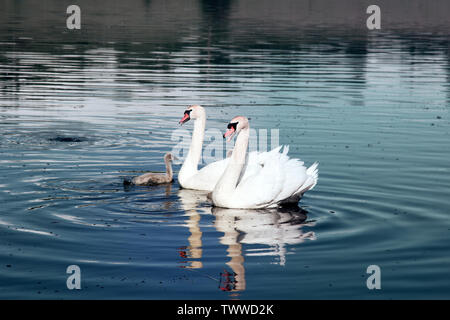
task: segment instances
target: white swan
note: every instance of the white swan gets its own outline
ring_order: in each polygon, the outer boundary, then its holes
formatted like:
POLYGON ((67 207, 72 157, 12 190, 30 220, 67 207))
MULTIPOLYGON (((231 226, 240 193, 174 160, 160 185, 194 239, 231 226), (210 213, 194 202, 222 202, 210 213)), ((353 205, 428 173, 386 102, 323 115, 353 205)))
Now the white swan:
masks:
MULTIPOLYGON (((192 105, 185 110, 183 118, 179 121, 180 125, 192 119, 195 119, 191 143, 188 153, 178 175, 178 180, 181 188, 208 191, 212 191, 226 168, 229 161, 228 155, 227 153, 227 158, 209 164, 198 171, 198 164, 201 158, 205 127, 206 119, 206 113, 204 108, 198 105, 192 105)), ((245 167, 250 169, 256 166, 259 161, 259 153, 255 152, 250 152, 248 158, 248 163, 245 167)))
POLYGON ((182 119, 180 121, 180 125, 192 119, 195 119, 191 143, 188 153, 178 175, 178 180, 182 188, 198 190, 212 191, 216 183, 226 167, 226 162, 222 160, 214 162, 198 170, 198 166, 201 156, 205 130, 206 114, 204 108, 198 105, 193 105, 186 110, 182 119))
POLYGON ((224 136, 229 142, 233 136, 237 134, 236 142, 227 167, 212 192, 211 199, 215 206, 227 208, 252 209, 277 207, 281 203, 298 201, 303 193, 311 189, 316 185, 318 178, 318 163, 314 163, 308 170, 299 159, 288 159, 288 146, 280 153, 281 146, 259 156, 259 166, 254 166, 241 177, 241 173, 244 168, 249 136, 249 124, 247 118, 239 116, 232 119, 224 136))

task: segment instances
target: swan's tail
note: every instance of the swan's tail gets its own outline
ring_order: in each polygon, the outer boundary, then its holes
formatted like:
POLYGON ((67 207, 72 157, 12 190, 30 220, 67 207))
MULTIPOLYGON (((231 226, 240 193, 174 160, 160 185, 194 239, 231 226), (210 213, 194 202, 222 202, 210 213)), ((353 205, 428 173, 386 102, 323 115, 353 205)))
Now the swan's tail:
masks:
POLYGON ((319 163, 315 162, 314 164, 309 167, 306 171, 307 178, 306 180, 295 194, 296 195, 301 197, 305 192, 314 188, 318 181, 318 167, 319 163))
POLYGON ((312 189, 317 184, 318 180, 318 162, 315 162, 314 164, 307 169, 306 170, 306 179, 304 182, 293 195, 290 196, 290 197, 279 202, 279 204, 284 205, 293 204, 297 204, 300 199, 305 192, 312 189))
POLYGON ((318 181, 318 167, 319 163, 317 162, 314 163, 314 164, 309 167, 306 171, 306 172, 309 177, 307 178, 312 180, 311 185, 307 190, 310 190, 314 188, 318 181))

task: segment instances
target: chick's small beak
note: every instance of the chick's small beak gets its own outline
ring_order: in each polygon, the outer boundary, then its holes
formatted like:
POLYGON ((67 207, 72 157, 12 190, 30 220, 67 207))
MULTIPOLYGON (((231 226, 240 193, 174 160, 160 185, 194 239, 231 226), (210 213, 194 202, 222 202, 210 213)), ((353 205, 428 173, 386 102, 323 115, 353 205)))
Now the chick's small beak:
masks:
POLYGON ((185 113, 183 117, 179 122, 180 126, 181 125, 186 122, 190 120, 190 115, 187 113, 185 113))
POLYGON ((234 134, 235 132, 235 131, 234 127, 231 127, 231 128, 227 130, 223 136, 224 139, 227 138, 227 142, 229 142, 234 134))

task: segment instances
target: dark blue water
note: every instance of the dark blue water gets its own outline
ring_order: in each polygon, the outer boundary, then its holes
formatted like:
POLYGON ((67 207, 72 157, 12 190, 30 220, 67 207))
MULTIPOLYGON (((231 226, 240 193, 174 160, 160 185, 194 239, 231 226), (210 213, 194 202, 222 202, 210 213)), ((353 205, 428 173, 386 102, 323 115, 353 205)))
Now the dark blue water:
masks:
MULTIPOLYGON (((280 13, 268 24, 254 18, 240 1, 230 2, 218 11, 201 2, 192 1, 181 9, 172 3, 165 6, 158 1, 143 2, 127 11, 116 3, 102 14, 86 15, 80 33, 65 30, 65 8, 48 1, 43 8, 6 1, 0 44, 0 298, 100 299, 104 298, 143 299, 273 299, 361 298, 365 299, 450 298, 449 145, 450 66, 448 34, 443 31, 383 29, 374 33, 349 28, 293 27, 295 19, 280 13), (238 114, 250 117, 252 129, 278 130, 280 144, 290 144, 290 156, 302 159, 307 165, 320 161, 319 184, 301 200, 299 209, 279 211, 246 211, 212 208, 204 193, 181 190, 177 182, 167 186, 124 187, 122 179, 149 171, 164 171, 163 156, 177 145, 178 122, 187 104, 202 104, 207 110, 209 129, 223 131, 229 120, 238 114), (82 290, 66 289, 66 267, 77 264, 81 269, 82 290), (381 270, 381 290, 369 290, 366 285, 368 265, 378 265, 381 270), (115 21, 109 26, 101 23, 104 16, 115 21), (47 10, 44 15, 34 15, 36 10, 47 10)), ((191 131, 191 122, 181 129, 191 131)))

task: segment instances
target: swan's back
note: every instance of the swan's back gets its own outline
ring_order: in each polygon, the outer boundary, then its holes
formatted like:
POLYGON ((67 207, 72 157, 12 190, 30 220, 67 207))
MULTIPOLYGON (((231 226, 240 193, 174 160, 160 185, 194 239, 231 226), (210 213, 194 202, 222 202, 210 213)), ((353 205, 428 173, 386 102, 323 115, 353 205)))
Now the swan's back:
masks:
POLYGON ((142 175, 141 175, 132 179, 132 183, 136 185, 142 185, 140 186, 150 185, 163 184, 172 182, 172 177, 171 177, 164 173, 147 173, 142 175))
MULTIPOLYGON (((183 188, 189 189, 209 191, 213 191, 216 184, 223 174, 231 158, 227 157, 227 158, 213 162, 205 166, 199 170, 193 175, 188 179, 182 183, 183 188)), ((249 153, 245 169, 243 171, 241 179, 249 176, 254 174, 260 165, 260 163, 264 161, 268 152, 258 152, 254 151, 249 153)))
POLYGON ((313 164, 310 168, 306 168, 303 162, 298 159, 290 159, 287 154, 289 149, 286 145, 281 153, 281 146, 269 152, 261 153, 257 155, 257 165, 253 165, 246 169, 234 191, 233 195, 227 195, 225 198, 218 195, 213 199, 216 205, 231 208, 268 208, 275 207, 285 202, 291 202, 298 201, 303 193, 313 188, 317 182, 318 176, 318 163, 313 164))

